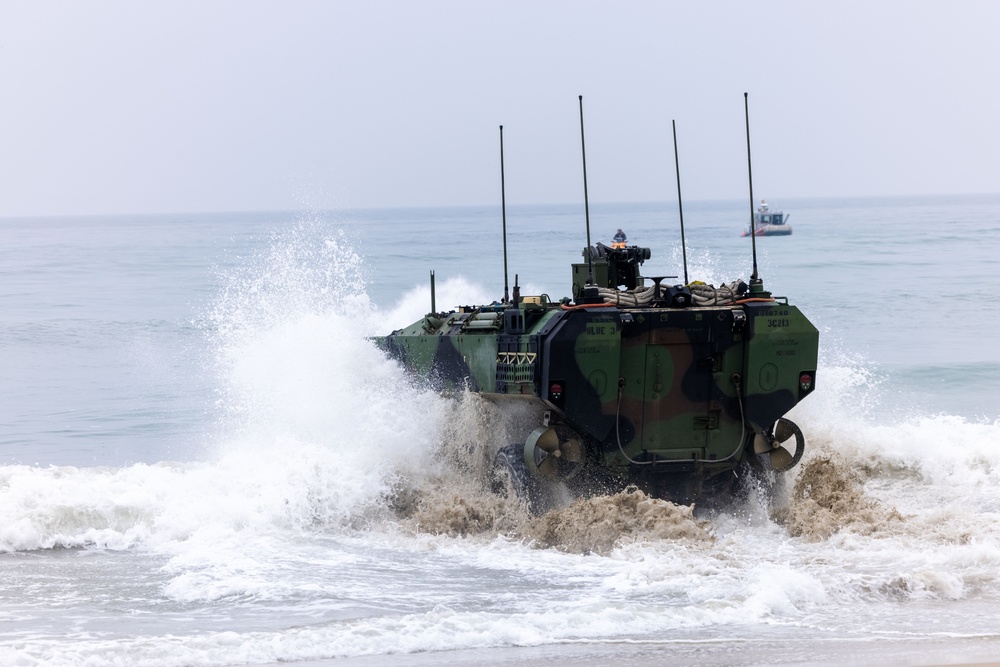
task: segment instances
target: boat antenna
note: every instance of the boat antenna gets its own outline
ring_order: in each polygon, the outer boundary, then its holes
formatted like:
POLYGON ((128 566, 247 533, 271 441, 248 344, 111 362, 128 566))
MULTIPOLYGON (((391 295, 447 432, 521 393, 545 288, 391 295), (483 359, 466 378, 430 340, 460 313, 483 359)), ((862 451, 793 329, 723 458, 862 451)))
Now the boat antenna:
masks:
POLYGON ((681 187, 679 169, 679 162, 675 120, 672 120, 673 136, 675 159, 675 168, 677 181, 678 203, 679 210, 683 261, 684 271, 684 284, 689 285, 688 272, 688 267, 686 255, 685 228, 684 230, 683 209, 681 195, 681 187))
POLYGON ((500 135, 500 155, 501 177, 502 215, 504 270, 504 286, 503 303, 508 303, 509 297, 508 264, 505 201, 504 160, 503 153, 503 126, 499 125, 500 135))
POLYGON ((750 225, 752 244, 753 270, 751 277, 751 284, 759 282, 758 271, 756 245, 756 239, 754 215, 754 201, 752 183, 752 167, 750 143, 750 132, 748 102, 748 93, 744 92, 745 106, 748 163, 748 175, 750 194, 750 225))
POLYGON ((587 244, 588 270, 588 285, 594 284, 593 263, 593 259, 591 249, 591 240, 589 218, 589 204, 587 187, 586 164, 584 129, 583 107, 582 102, 582 95, 579 95, 580 120, 581 132, 581 144, 583 163, 583 176, 585 207, 585 213, 587 244))

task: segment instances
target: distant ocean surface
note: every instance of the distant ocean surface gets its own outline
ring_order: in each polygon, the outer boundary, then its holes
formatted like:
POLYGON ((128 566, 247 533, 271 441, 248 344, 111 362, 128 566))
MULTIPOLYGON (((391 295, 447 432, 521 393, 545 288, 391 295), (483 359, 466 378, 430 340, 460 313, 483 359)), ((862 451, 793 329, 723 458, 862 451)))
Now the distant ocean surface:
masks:
MULTIPOLYGON (((792 236, 757 238, 757 266, 767 289, 799 306, 821 331, 817 390, 791 413, 807 437, 807 456, 789 477, 788 498, 773 516, 758 506, 697 520, 698 537, 633 524, 620 498, 601 507, 619 539, 592 544, 594 516, 560 516, 571 542, 540 549, 536 524, 480 491, 481 462, 505 438, 489 405, 430 394, 366 341, 415 320, 430 309, 429 271, 435 271, 437 309, 493 301, 504 293, 500 207, 0 219, 0 665, 120 665, 391 664, 766 664, 918 663, 995 658, 1000 650, 1000 373, 1000 195, 975 196, 768 201, 791 217, 792 236)), ((509 281, 526 294, 570 295, 570 267, 586 243, 583 205, 507 207, 509 281)), ((750 276, 753 267, 746 201, 684 203, 688 277, 716 284, 750 276)), ((608 243, 618 227, 652 252, 646 275, 685 275, 676 203, 590 205, 591 240, 608 243)))

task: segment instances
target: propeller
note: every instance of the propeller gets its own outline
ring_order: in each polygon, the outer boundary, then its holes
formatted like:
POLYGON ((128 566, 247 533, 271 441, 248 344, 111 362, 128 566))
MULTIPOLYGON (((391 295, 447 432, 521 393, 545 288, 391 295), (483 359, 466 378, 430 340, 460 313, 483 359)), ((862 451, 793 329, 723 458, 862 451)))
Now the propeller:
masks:
POLYGON ((574 476, 581 468, 584 456, 584 448, 579 436, 570 429, 562 426, 542 426, 535 429, 528 437, 525 444, 525 458, 529 468, 535 474, 552 479, 565 480, 574 476))
POLYGON ((805 443, 804 437, 799 427, 793 422, 785 418, 779 418, 772 427, 770 433, 759 433, 755 436, 754 445, 754 451, 756 455, 769 454, 768 459, 771 469, 777 472, 784 472, 795 466, 803 456, 805 443), (790 452, 784 444, 793 438, 795 442, 794 453, 790 452))

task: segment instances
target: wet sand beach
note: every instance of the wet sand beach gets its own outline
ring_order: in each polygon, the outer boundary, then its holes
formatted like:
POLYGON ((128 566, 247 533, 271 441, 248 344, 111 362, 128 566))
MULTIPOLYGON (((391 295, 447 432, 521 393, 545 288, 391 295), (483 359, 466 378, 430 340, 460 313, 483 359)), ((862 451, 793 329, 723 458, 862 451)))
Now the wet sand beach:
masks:
POLYGON ((382 655, 290 663, 298 667, 374 667, 384 665, 396 667, 506 667, 515 665, 555 667, 645 667, 651 665, 675 665, 713 667, 729 667, 762 665, 789 667, 856 665, 875 667, 934 667, 955 666, 1000 667, 1000 636, 983 639, 949 639, 936 642, 903 640, 896 642, 849 641, 786 643, 781 646, 742 641, 724 642, 652 644, 648 643, 577 644, 466 650, 397 655, 382 655))

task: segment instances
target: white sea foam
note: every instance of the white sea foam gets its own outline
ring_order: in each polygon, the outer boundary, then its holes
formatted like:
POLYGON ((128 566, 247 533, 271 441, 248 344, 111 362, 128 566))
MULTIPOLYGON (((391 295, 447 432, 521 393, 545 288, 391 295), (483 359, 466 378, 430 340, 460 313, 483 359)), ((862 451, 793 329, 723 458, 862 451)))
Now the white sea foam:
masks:
POLYGON ((233 532, 248 535, 280 528, 345 525, 381 505, 399 480, 431 468, 429 457, 437 441, 444 399, 419 387, 365 338, 380 321, 361 291, 357 257, 335 239, 302 240, 317 231, 306 224, 269 245, 266 256, 250 261, 242 274, 231 277, 213 316, 220 382, 219 400, 224 416, 217 456, 207 464, 139 465, 118 469, 8 467, 0 469, 0 482, 6 490, 0 498, 0 549, 11 551, 91 545, 115 549, 212 539, 233 532))
MULTIPOLYGON (((215 314, 222 388, 219 397, 226 409, 229 436, 220 441, 216 460, 202 464, 140 466, 118 469, 2 469, 10 492, 3 494, 1 549, 14 550, 87 545, 118 548, 211 540, 210 536, 316 526, 346 526, 365 516, 377 516, 400 480, 429 474, 435 470, 434 454, 456 406, 415 384, 365 338, 387 319, 365 303, 351 250, 326 239, 303 260, 303 230, 297 228, 291 240, 277 240, 247 275, 233 278, 215 314), (321 272, 315 262, 333 263, 321 272)), ((904 513, 952 506, 959 532, 968 530, 976 515, 960 520, 971 501, 978 511, 996 511, 1000 497, 997 467, 992 464, 998 426, 941 415, 871 422, 879 413, 879 380, 857 359, 839 356, 820 366, 818 391, 790 415, 808 428, 809 446, 806 461, 818 453, 835 451, 847 465, 870 471, 865 487, 904 513), (891 482, 906 475, 914 476, 919 492, 891 482)), ((441 304, 477 290, 466 281, 454 278, 438 287, 441 304)), ((404 296, 391 316, 403 321, 421 310, 419 288, 404 296)))
MULTIPOLYGON (((462 276, 455 276, 435 283, 435 305, 439 313, 453 310, 459 306, 488 304, 500 299, 503 294, 497 294, 483 286, 473 282, 462 276)), ((381 333, 406 326, 418 320, 431 311, 431 293, 429 284, 425 286, 416 286, 402 294, 396 306, 385 313, 383 317, 384 327, 381 333)))
MULTIPOLYGON (((360 260, 342 237, 308 221, 284 233, 229 277, 211 318, 220 411, 214 455, 203 462, 99 468, 0 467, 0 552, 80 547, 149 554, 154 568, 133 576, 156 590, 149 605, 196 618, 177 629, 163 620, 160 633, 133 631, 104 640, 89 628, 48 640, 35 628, 0 646, 0 664, 225 665, 487 647, 686 636, 757 634, 785 625, 844 635, 863 622, 888 632, 908 633, 913 604, 930 617, 939 603, 986 604, 1000 599, 1000 472, 994 463, 1000 425, 941 414, 911 413, 887 403, 883 379, 871 363, 825 342, 816 392, 791 412, 809 440, 803 464, 789 476, 789 491, 816 503, 801 532, 757 506, 709 518, 710 540, 636 533, 588 555, 541 547, 527 536, 489 527, 481 533, 429 534, 399 516, 394 506, 402 489, 427 496, 431 487, 455 494, 477 509, 476 466, 452 465, 465 446, 493 427, 482 405, 443 398, 426 390, 366 339, 419 319, 431 307, 426 286, 404 293, 395 309, 380 313, 366 300, 360 260), (239 616, 248 608, 274 602, 267 624, 239 616)), ((438 309, 496 298, 492 291, 458 276, 438 283, 438 309)), ((979 632, 978 615, 960 614, 938 626, 942 632, 979 632)), ((699 275, 712 272, 709 257, 695 260, 699 275)))

